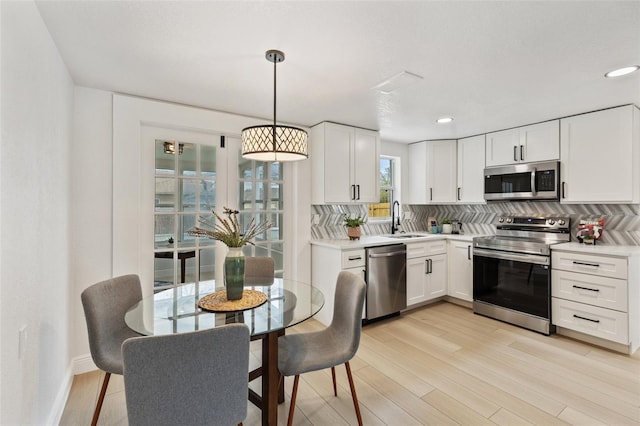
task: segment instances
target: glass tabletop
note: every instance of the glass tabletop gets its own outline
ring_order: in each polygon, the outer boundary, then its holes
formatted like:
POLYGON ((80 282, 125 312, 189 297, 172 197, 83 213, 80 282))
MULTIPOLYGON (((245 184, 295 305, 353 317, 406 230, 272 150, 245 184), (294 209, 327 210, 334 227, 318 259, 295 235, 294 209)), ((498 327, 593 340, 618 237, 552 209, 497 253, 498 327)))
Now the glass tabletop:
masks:
POLYGON ((207 329, 231 323, 245 323, 249 327, 251 335, 255 336, 283 329, 297 324, 315 315, 324 306, 324 296, 319 290, 305 283, 279 278, 254 280, 255 285, 245 285, 245 289, 261 291, 267 296, 267 301, 260 306, 240 311, 217 313, 205 311, 198 307, 199 298, 225 288, 216 286, 214 280, 197 283, 190 283, 156 293, 145 298, 129 309, 125 316, 125 322, 129 328, 143 335, 158 335, 179 333, 207 329))

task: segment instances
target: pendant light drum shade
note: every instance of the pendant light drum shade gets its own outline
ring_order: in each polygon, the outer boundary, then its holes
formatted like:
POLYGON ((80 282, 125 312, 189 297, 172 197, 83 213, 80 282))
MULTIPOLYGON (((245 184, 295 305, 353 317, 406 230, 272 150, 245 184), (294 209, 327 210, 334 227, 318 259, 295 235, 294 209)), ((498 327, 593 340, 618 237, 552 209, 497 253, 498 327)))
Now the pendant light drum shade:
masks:
POLYGON ((260 125, 258 126, 253 126, 243 129, 241 137, 242 141, 242 154, 244 158, 260 161, 293 161, 307 159, 307 132, 299 128, 287 126, 260 125), (274 127, 275 129, 275 145, 273 141, 274 127))
POLYGON ((277 63, 284 61, 284 53, 277 50, 270 50, 266 52, 266 59, 274 64, 273 125, 260 125, 248 127, 242 130, 241 138, 242 140, 242 156, 248 159, 260 161, 269 161, 273 162, 292 161, 302 160, 308 158, 307 151, 307 132, 301 129, 294 127, 277 125, 276 118, 276 67, 277 63))

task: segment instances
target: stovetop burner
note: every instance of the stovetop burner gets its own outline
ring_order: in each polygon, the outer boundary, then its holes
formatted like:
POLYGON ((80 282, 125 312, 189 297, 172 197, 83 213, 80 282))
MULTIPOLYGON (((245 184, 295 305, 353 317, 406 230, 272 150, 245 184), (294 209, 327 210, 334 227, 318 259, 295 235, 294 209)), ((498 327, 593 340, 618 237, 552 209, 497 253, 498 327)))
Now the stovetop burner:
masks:
POLYGON ((557 243, 570 241, 570 217, 536 217, 514 216, 504 216, 498 218, 495 223, 496 227, 496 235, 492 236, 474 238, 474 247, 523 253, 550 255, 550 246, 557 243))

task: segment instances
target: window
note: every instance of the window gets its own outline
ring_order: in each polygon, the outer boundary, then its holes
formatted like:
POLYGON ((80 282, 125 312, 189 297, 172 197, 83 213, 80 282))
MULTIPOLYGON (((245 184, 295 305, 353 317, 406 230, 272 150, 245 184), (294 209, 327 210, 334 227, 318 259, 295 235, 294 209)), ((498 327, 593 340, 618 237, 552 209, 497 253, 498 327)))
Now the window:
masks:
POLYGON ((399 170, 399 159, 395 157, 381 156, 379 166, 380 202, 368 205, 368 214, 369 218, 384 219, 389 219, 391 216, 391 207, 393 203, 398 198, 394 195, 399 193, 399 189, 396 184, 400 180, 398 176, 399 170))
POLYGON ((253 217, 257 223, 268 221, 272 224, 270 229, 255 238, 255 246, 247 245, 242 249, 246 256, 268 256, 274 258, 276 276, 282 277, 283 267, 283 211, 284 207, 283 196, 282 162, 262 162, 244 159, 238 153, 238 180, 239 188, 238 195, 239 199, 238 208, 240 212, 238 219, 241 226, 246 228, 253 217))

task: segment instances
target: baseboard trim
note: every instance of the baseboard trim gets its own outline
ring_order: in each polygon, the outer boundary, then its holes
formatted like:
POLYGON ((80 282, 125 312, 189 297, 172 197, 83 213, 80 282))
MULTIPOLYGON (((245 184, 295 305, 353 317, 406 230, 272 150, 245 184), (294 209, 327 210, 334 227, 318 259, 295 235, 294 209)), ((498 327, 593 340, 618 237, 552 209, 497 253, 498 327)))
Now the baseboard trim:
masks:
POLYGON ((63 414, 69 395, 72 386, 73 378, 72 369, 68 368, 62 383, 54 401, 54 403, 48 420, 46 424, 51 425, 56 425, 60 424, 61 418, 63 414))
POLYGON ((74 375, 82 374, 87 372, 94 371, 98 369, 94 363, 92 359, 90 354, 86 354, 81 356, 77 357, 72 360, 72 366, 71 370, 74 375))

